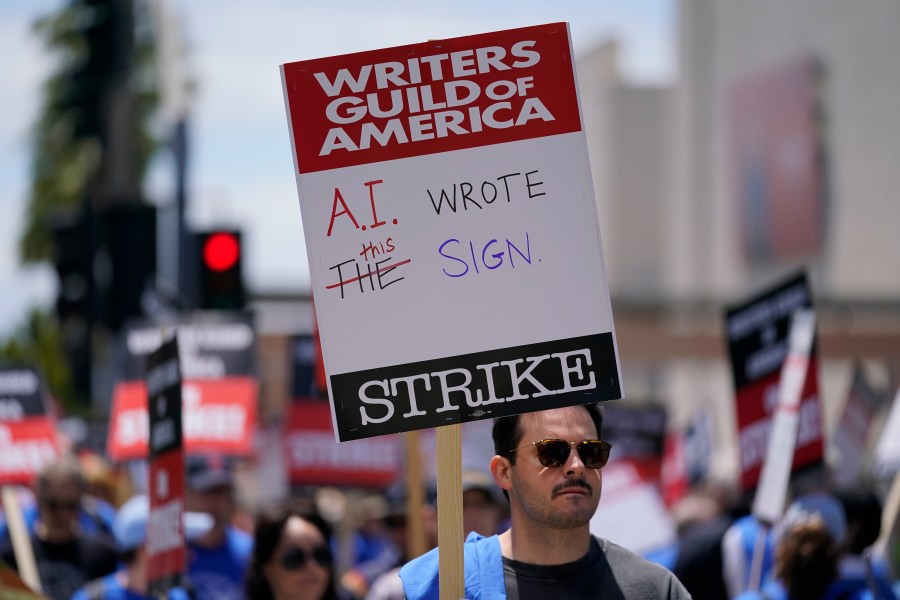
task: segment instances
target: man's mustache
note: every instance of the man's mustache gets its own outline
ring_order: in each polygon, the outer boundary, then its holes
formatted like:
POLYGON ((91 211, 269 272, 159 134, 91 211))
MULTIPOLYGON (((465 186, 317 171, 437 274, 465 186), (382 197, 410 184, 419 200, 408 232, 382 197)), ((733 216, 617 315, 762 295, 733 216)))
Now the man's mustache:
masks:
POLYGON ((569 489, 579 488, 583 488, 592 494, 593 490, 591 485, 583 479, 575 479, 573 480, 568 480, 554 486, 551 493, 553 498, 569 489))

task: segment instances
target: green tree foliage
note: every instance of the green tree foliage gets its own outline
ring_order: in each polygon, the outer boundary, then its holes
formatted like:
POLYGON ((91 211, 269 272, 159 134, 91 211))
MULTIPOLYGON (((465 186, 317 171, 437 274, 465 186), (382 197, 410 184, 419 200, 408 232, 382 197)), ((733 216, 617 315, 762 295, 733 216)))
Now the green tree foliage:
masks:
POLYGON ((41 110, 32 132, 32 180, 25 222, 19 244, 20 258, 27 263, 46 261, 52 258, 51 227, 56 216, 74 213, 103 183, 103 166, 113 135, 129 135, 137 190, 157 144, 151 133, 151 122, 157 102, 150 20, 145 4, 132 0, 70 0, 59 11, 36 22, 34 29, 57 60, 57 69, 44 84, 41 110), (127 131, 115 130, 124 126, 110 115, 124 92, 128 108, 127 131))

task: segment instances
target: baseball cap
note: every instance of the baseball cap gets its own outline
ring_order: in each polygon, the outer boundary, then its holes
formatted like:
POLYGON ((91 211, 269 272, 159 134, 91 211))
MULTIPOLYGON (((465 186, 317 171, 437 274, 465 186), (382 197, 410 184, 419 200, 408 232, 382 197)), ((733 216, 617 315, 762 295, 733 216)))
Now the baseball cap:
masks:
POLYGON ((838 499, 831 495, 823 493, 812 493, 797 498, 787 509, 779 526, 779 538, 787 534, 790 529, 796 525, 807 522, 815 518, 821 519, 830 535, 837 545, 841 545, 845 538, 847 530, 846 517, 842 506, 838 499))
POLYGON ((462 474, 462 489, 463 493, 472 490, 482 491, 495 504, 499 506, 503 506, 507 503, 500 489, 490 475, 482 471, 474 469, 465 469, 462 474))
POLYGON ((198 492, 206 492, 221 486, 233 487, 232 468, 231 461, 226 457, 214 455, 188 455, 185 460, 186 483, 189 489, 198 492))
MULTIPOLYGON (((146 539, 150 507, 147 495, 138 495, 130 499, 119 508, 113 524, 113 532, 118 548, 122 551, 132 550, 142 545, 146 539)), ((184 535, 186 539, 193 540, 207 533, 213 526, 213 517, 207 513, 183 512, 184 535)))

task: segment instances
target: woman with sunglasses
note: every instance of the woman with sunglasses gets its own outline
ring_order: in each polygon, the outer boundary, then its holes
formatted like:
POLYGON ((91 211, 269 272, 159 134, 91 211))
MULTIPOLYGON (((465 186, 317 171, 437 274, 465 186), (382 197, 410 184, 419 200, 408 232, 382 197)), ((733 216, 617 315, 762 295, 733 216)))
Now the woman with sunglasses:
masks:
MULTIPOLYGON (((510 500, 510 528, 501 534, 487 537, 471 534, 464 545, 465 597, 472 599, 498 599, 563 598, 567 600, 603 598, 671 600, 689 600, 689 594, 671 572, 610 541, 591 534, 590 523, 599 503, 602 485, 602 469, 608 461, 611 445, 600 439, 603 415, 596 404, 560 408, 495 419, 493 430, 495 455, 489 463, 494 480, 510 500)), ((401 570, 400 575, 407 600, 436 600, 439 596, 437 551, 433 551, 408 563, 401 570)))
POLYGON ((290 502, 261 513, 256 520, 253 551, 246 583, 247 597, 253 600, 333 600, 337 598, 334 577, 332 552, 329 547, 330 528, 320 515, 310 508, 290 502))

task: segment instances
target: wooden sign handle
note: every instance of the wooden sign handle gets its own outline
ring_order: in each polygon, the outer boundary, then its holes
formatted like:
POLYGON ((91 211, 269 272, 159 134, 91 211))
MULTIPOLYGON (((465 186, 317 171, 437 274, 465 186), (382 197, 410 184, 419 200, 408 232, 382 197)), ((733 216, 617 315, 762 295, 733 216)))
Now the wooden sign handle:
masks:
POLYGON ((439 579, 440 599, 445 600, 456 600, 464 598, 463 521, 462 490, 461 425, 454 424, 436 428, 437 456, 439 567, 439 579))
POLYGON ((24 583, 37 593, 42 592, 39 576, 28 530, 23 517, 17 491, 10 486, 1 486, 0 491, 2 495, 2 502, 17 565, 19 575, 24 583))

